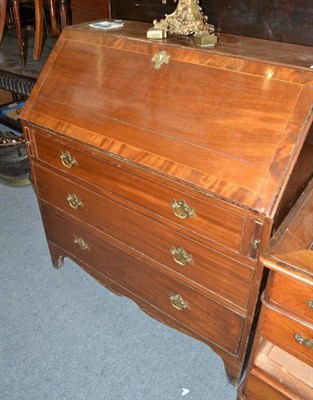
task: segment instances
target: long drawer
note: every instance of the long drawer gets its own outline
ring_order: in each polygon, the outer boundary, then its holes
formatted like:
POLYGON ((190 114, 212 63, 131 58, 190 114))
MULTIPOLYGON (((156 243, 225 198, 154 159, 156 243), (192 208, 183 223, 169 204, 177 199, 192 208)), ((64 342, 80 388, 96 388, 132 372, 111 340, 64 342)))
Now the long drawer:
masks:
POLYGON ((245 217, 215 205, 209 201, 205 201, 152 180, 128 170, 122 166, 122 162, 112 159, 112 163, 98 158, 93 154, 83 152, 69 145, 56 140, 52 134, 34 128, 36 149, 38 159, 51 165, 73 176, 117 194, 127 200, 152 212, 151 216, 157 216, 163 218, 165 222, 175 223, 178 229, 188 232, 194 232, 200 236, 216 242, 228 248, 240 253, 245 222, 245 217))
POLYGON ((221 347, 232 354, 236 354, 239 344, 243 326, 244 318, 227 308, 203 295, 187 286, 164 274, 147 264, 112 245, 95 235, 90 231, 64 217, 64 215, 57 213, 42 204, 41 209, 45 229, 48 241, 63 249, 77 259, 82 261, 152 305, 175 319, 183 326, 190 328, 200 335, 221 347))
POLYGON ((37 180, 37 190, 40 198, 76 218, 128 245, 132 249, 144 254, 160 263, 165 267, 199 285, 204 292, 212 292, 223 298, 222 301, 232 302, 243 308, 247 307, 253 273, 253 269, 202 245, 197 242, 135 212, 119 204, 113 200, 100 195, 84 187, 46 169, 38 165, 34 165, 34 169, 37 180))

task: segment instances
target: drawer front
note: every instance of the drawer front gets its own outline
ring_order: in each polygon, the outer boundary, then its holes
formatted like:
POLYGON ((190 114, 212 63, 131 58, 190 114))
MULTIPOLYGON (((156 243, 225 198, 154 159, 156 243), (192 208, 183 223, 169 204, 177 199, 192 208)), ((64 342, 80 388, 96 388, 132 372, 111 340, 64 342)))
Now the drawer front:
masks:
MULTIPOLYGON (((174 223, 181 230, 188 232, 194 232, 199 235, 221 244, 230 249, 240 253, 245 217, 237 215, 217 206, 173 189, 169 186, 162 185, 124 168, 115 159, 115 164, 107 162, 52 139, 48 133, 44 135, 37 133, 35 138, 37 153, 39 159, 74 176, 106 190, 115 193, 123 198, 152 212, 154 216, 165 218, 166 222, 174 223), (68 153, 75 159, 73 166, 69 168, 63 165, 60 156, 68 153), (186 219, 180 218, 178 214, 186 219)), ((70 165, 69 159, 62 160, 70 165)))
POLYGON ((54 212, 50 209, 42 206, 42 215, 48 240, 87 264, 149 303, 175 319, 181 324, 193 330, 205 338, 234 354, 237 352, 244 319, 233 312, 187 286, 182 284, 105 241, 79 225, 70 221, 63 215, 54 212))
POLYGON ((253 273, 252 269, 234 260, 212 250, 184 236, 117 203, 113 200, 102 196, 39 166, 34 165, 34 169, 37 180, 37 188, 39 197, 65 212, 124 243, 133 249, 153 259, 172 271, 198 284, 204 291, 213 292, 225 299, 234 303, 243 308, 247 307, 253 273), (76 201, 82 204, 71 204, 68 200, 70 194, 76 201), (78 207, 73 209, 73 205, 78 207))
POLYGON ((310 327, 301 323, 266 306, 266 303, 264 303, 263 311, 264 315, 263 325, 262 326, 263 336, 279 347, 288 352, 309 365, 313 366, 313 326, 310 327))
POLYGON ((275 303, 288 309, 295 313, 310 319, 313 322, 313 289, 309 286, 293 280, 281 274, 272 272, 273 283, 269 295, 271 303, 275 303))

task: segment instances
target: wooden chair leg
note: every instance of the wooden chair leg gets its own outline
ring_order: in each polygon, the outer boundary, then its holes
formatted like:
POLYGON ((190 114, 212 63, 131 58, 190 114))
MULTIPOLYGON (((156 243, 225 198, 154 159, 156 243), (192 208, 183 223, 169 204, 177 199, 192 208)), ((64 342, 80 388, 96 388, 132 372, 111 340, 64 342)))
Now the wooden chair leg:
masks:
POLYGON ((14 0, 12 1, 13 13, 15 27, 18 43, 18 45, 20 53, 21 62, 21 66, 24 67, 25 65, 26 60, 25 55, 24 43, 22 35, 21 26, 20 15, 19 6, 19 2, 18 0, 14 0))
POLYGON ((0 0, 0 43, 1 43, 3 35, 5 23, 6 16, 6 12, 7 0, 0 0))
POLYGON ((59 36, 60 32, 57 25, 56 16, 56 1, 54 0, 49 0, 49 8, 51 27, 52 35, 55 36, 59 36))
POLYGON ((60 10, 61 24, 61 28, 62 30, 70 23, 69 18, 70 20, 69 4, 69 0, 60 0, 60 10))
POLYGON ((34 60, 39 60, 41 56, 43 43, 44 22, 43 15, 43 0, 35 0, 35 37, 34 50, 34 54, 33 56, 34 60))

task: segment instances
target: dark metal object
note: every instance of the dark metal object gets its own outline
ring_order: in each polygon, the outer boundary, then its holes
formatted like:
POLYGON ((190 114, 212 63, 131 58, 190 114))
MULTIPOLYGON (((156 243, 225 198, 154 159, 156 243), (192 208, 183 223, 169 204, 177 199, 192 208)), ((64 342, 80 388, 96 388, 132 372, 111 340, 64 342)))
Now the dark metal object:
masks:
POLYGON ((21 137, 16 135, 13 133, 8 133, 0 132, 0 181, 12 185, 24 185, 30 183, 29 176, 30 170, 30 166, 27 153, 25 140, 21 137))
POLYGON ((18 94, 25 96, 28 96, 33 88, 36 81, 36 79, 31 78, 0 70, 0 88, 18 94))

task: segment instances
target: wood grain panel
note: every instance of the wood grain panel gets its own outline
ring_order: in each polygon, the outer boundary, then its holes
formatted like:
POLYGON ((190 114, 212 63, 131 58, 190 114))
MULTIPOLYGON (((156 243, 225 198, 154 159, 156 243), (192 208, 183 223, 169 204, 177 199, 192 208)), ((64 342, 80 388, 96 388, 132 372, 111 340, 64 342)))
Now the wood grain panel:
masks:
POLYGON ((84 22, 91 21, 100 20, 104 19, 108 17, 108 0, 87 0, 89 1, 81 0, 71 0, 71 8, 72 24, 78 24, 84 22))
POLYGON ((185 285, 165 275, 139 260, 110 245, 102 239, 93 235, 81 226, 70 222, 63 215, 55 213, 45 207, 41 207, 44 224, 48 240, 76 257, 131 291, 138 297, 143 298, 151 304, 173 317, 182 324, 187 326, 233 354, 237 352, 238 345, 243 323, 243 318, 185 285), (180 294, 189 305, 187 309, 181 311, 174 308, 169 299, 170 294, 180 294), (82 237, 89 246, 89 250, 81 250, 74 242, 74 237, 82 237), (60 232, 59 226, 63 226, 60 232))

